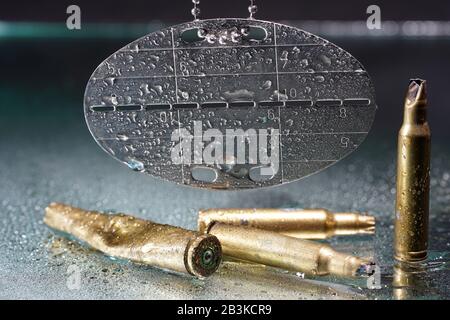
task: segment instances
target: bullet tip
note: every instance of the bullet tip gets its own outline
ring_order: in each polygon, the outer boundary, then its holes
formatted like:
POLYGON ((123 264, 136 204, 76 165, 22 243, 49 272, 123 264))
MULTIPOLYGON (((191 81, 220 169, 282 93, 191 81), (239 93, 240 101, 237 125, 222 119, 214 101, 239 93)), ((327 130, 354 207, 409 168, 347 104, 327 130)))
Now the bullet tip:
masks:
POLYGON ((407 99, 408 103, 411 103, 415 102, 419 100, 426 100, 427 96, 426 89, 426 80, 418 79, 411 79, 409 85, 407 95, 407 99))
POLYGON ((376 224, 376 220, 374 216, 365 215, 361 215, 359 218, 361 225, 368 227, 374 227, 376 224))

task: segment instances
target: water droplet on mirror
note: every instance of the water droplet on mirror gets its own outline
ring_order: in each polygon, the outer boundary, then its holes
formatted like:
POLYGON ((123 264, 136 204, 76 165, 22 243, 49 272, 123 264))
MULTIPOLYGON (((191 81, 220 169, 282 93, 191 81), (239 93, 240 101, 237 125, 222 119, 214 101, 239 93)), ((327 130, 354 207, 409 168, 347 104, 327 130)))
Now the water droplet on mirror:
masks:
POLYGON ((128 166, 130 168, 135 171, 142 172, 145 168, 144 164, 140 161, 132 158, 128 158, 130 159, 127 159, 126 163, 128 166))

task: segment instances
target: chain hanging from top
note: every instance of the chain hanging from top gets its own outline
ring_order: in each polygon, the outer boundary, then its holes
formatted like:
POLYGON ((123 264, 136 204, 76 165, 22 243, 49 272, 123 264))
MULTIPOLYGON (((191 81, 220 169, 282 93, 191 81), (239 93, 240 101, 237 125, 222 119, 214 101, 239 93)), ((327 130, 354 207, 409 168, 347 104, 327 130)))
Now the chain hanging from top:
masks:
POLYGON ((194 5, 194 6, 191 11, 191 13, 193 16, 195 21, 199 20, 200 10, 199 6, 200 2, 200 0, 192 0, 192 2, 194 5))
POLYGON ((250 0, 250 6, 248 8, 249 14, 250 12, 250 17, 248 18, 253 19, 254 19, 254 15, 256 14, 258 8, 257 7, 254 3, 254 0, 250 0))
MULTIPOLYGON (((191 13, 193 16, 195 21, 199 20, 200 10, 199 6, 200 4, 200 0, 192 0, 192 2, 194 5, 194 6, 191 11, 191 13)), ((254 19, 254 15, 256 14, 258 8, 257 7, 254 0, 250 0, 250 4, 248 8, 248 10, 250 14, 249 18, 252 19, 254 19)))

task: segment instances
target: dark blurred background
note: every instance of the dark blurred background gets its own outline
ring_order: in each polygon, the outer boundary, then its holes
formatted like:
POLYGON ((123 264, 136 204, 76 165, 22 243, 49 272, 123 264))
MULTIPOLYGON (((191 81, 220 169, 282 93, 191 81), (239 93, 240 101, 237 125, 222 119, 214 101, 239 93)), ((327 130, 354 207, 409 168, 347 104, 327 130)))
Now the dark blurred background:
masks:
MULTIPOLYGON (((59 0, 19 1, 2 1, 0 15, 1 20, 16 21, 51 21, 58 22, 65 18, 65 10, 69 4, 78 4, 83 9, 83 18, 87 22, 148 22, 154 20, 159 20, 173 22, 180 22, 190 19, 189 12, 192 6, 191 0, 167 0, 163 1, 137 0, 129 0, 125 1, 117 0, 59 0)), ((382 9, 382 15, 385 20, 448 20, 450 15, 450 2, 445 0, 416 1, 412 0, 347 0, 343 1, 323 0, 306 1, 294 0, 255 0, 259 8, 257 18, 265 20, 362 20, 367 7, 374 4, 379 5, 382 9)), ((203 18, 226 17, 241 17, 247 15, 248 0, 202 0, 200 6, 203 18)))

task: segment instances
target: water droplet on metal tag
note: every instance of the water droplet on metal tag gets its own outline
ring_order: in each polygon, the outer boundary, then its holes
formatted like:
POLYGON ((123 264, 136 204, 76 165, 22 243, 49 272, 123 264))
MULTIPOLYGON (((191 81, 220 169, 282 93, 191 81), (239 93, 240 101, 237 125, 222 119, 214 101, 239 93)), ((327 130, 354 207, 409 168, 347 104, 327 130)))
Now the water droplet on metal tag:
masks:
POLYGON ((231 189, 272 186, 297 180, 330 166, 356 149, 362 142, 369 131, 376 112, 374 89, 369 76, 360 63, 347 52, 327 41, 297 28, 275 23, 245 19, 213 19, 189 22, 154 32, 135 41, 116 52, 98 66, 88 83, 84 100, 86 121, 94 138, 105 151, 134 170, 177 183, 199 187, 231 189))

